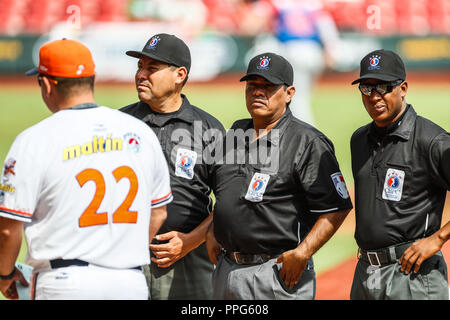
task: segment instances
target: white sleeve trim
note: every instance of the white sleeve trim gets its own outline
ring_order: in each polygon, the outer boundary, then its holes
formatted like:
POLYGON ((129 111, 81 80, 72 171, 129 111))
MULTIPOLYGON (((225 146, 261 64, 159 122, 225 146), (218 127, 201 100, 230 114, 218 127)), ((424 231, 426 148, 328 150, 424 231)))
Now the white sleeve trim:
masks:
POLYGON ((158 199, 152 200, 151 205, 152 208, 157 208, 167 204, 171 202, 172 202, 173 198, 172 191, 170 191, 167 195, 163 197, 158 199))

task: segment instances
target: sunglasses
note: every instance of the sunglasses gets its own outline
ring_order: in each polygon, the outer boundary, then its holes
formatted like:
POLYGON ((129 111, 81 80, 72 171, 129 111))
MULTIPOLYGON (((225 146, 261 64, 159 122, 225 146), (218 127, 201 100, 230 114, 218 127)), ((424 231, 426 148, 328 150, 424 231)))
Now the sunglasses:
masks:
POLYGON ((375 85, 358 84, 360 85, 358 87, 361 93, 367 96, 371 96, 372 90, 374 90, 381 95, 387 94, 387 93, 391 92, 394 88, 404 82, 402 81, 404 80, 397 80, 397 81, 389 83, 383 83, 375 85))
POLYGON ((56 80, 51 77, 47 75, 39 75, 38 74, 37 79, 39 86, 42 86, 43 81, 42 78, 44 76, 47 78, 56 85, 58 84, 58 80, 56 80))

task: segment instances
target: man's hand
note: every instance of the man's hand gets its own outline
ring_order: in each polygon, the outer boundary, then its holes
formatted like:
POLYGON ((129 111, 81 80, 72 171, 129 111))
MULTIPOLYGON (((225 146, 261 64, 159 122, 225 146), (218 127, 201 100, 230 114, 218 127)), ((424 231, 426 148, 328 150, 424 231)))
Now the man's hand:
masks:
POLYGON ((152 258, 152 261, 157 264, 161 268, 166 268, 171 266, 172 264, 186 256, 189 252, 200 246, 205 240, 206 233, 213 217, 211 214, 206 218, 193 230, 188 233, 184 233, 176 231, 171 231, 163 234, 155 235, 156 240, 165 241, 169 242, 162 244, 150 244, 150 248, 157 258, 152 258))
POLYGON ((401 265, 401 271, 408 275, 411 271, 413 267, 413 273, 418 273, 419 270, 423 262, 431 257, 437 253, 441 248, 444 243, 435 233, 432 236, 425 238, 419 240, 413 243, 403 254, 398 263, 401 265))
POLYGON ((280 271, 280 277, 291 290, 300 279, 306 267, 307 262, 332 236, 343 222, 350 210, 348 209, 339 211, 333 212, 320 215, 316 222, 308 234, 295 249, 287 251, 282 254, 277 258, 276 263, 283 263, 282 267, 280 271))
POLYGON ((276 263, 282 263, 282 267, 280 271, 280 276, 286 285, 291 289, 297 284, 301 277, 306 267, 309 258, 301 253, 299 246, 295 249, 287 251, 282 254, 277 258, 276 263))
POLYGON ((152 257, 152 262, 156 263, 160 268, 166 268, 170 266, 177 261, 182 258, 193 249, 190 245, 187 235, 183 233, 175 231, 173 231, 166 233, 157 235, 156 240, 167 241, 169 242, 162 244, 150 244, 150 248, 156 257, 152 257))
POLYGON ((21 284, 27 287, 28 283, 21 272, 16 268, 15 267, 15 272, 12 278, 7 280, 1 280, 0 278, 0 290, 4 296, 8 299, 18 299, 18 295, 16 285, 16 281, 20 281, 21 284))
POLYGON ((450 239, 450 220, 440 229, 432 235, 426 238, 421 239, 413 243, 403 254, 398 263, 401 265, 401 271, 408 275, 414 265, 413 272, 417 274, 423 262, 431 257, 441 250, 442 246, 450 239))

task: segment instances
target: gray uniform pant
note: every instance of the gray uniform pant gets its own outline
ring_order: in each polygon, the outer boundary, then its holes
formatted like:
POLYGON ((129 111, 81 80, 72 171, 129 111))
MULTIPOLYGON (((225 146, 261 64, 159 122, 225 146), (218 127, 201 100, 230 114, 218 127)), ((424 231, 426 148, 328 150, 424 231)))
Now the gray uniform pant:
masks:
POLYGON ((202 245, 188 253, 185 257, 177 261, 171 266, 167 268, 158 268, 155 263, 151 263, 150 266, 144 266, 144 272, 146 277, 149 290, 149 300, 209 300, 212 296, 211 278, 214 267, 210 261, 207 252, 205 242, 202 245))
POLYGON ((316 282, 312 258, 309 260, 306 269, 302 275, 300 280, 292 289, 288 288, 280 277, 280 271, 281 265, 275 263, 276 259, 272 259, 263 264, 251 265, 239 265, 229 259, 222 254, 213 273, 213 298, 217 300, 311 300, 315 298, 316 282))
POLYGON ((400 271, 401 265, 395 263, 379 267, 372 266, 367 262, 360 259, 357 264, 350 295, 351 300, 449 300, 449 293, 447 267, 441 251, 437 254, 422 263, 420 270, 416 275, 412 271, 407 275, 400 271))

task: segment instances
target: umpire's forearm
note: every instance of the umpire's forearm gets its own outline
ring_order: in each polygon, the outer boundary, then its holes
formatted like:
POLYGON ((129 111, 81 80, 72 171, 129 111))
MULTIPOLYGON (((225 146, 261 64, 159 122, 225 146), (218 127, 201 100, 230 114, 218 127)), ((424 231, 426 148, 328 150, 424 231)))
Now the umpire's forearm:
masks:
POLYGON ((212 222, 213 218, 213 213, 211 213, 208 217, 203 220, 199 225, 188 234, 189 239, 192 244, 193 247, 195 248, 202 244, 206 239, 206 234, 212 222))
POLYGON ((0 275, 6 275, 10 274, 13 269, 19 253, 21 248, 22 238, 23 222, 16 220, 0 217, 0 275))
POLYGON ((151 215, 149 233, 150 239, 149 237, 150 242, 150 244, 153 238, 154 238, 164 222, 166 220, 167 216, 167 211, 166 206, 162 206, 157 208, 152 208, 151 215))
POLYGON ((350 210, 341 210, 343 211, 334 212, 321 215, 316 222, 313 227, 304 240, 302 240, 298 247, 303 251, 306 256, 310 257, 314 254, 331 238, 341 225, 347 216, 350 210))
POLYGON ((450 221, 448 221, 442 228, 437 231, 437 234, 439 238, 442 242, 443 244, 450 239, 450 221))

